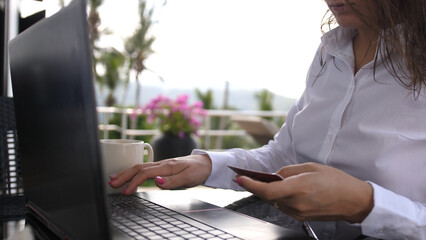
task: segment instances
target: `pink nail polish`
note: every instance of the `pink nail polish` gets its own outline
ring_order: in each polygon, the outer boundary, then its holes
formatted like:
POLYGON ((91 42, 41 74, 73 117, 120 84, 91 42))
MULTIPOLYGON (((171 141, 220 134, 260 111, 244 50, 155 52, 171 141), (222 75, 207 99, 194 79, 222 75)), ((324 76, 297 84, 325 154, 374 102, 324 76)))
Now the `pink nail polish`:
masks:
POLYGON ((240 178, 236 178, 235 181, 239 186, 242 186, 242 180, 240 178))
POLYGON ((107 183, 110 185, 116 181, 115 179, 113 180, 112 180, 109 182, 107 183))
POLYGON ((159 176, 158 175, 155 179, 155 182, 160 185, 164 184, 165 182, 164 178, 163 178, 159 176))
POLYGON ((125 187, 121 194, 123 194, 123 196, 126 192, 127 190, 127 186, 126 189, 125 187))

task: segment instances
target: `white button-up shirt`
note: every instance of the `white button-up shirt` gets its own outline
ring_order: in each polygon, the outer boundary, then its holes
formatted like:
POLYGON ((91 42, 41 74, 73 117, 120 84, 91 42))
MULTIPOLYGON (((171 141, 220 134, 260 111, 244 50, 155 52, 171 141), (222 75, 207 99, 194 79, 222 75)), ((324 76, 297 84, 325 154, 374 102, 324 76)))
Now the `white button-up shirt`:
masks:
MULTIPOLYGON (((286 122, 274 139, 268 145, 252 150, 233 149, 225 152, 209 152, 213 166, 211 175, 205 184, 209 186, 240 189, 231 179, 236 175, 225 166, 230 165, 261 171, 274 172, 286 165, 308 162, 316 162, 337 168, 359 179, 370 182, 374 189, 374 208, 365 220, 359 225, 346 225, 361 228, 362 233, 369 236, 387 239, 426 239, 426 95, 423 91, 416 99, 413 93, 401 86, 380 62, 380 54, 377 55, 378 64, 373 75, 373 62, 366 64, 354 75, 354 58, 352 40, 355 32, 338 27, 324 35, 320 46, 309 70, 304 94, 289 112, 286 122)), ((340 227, 340 223, 329 223, 340 227)))

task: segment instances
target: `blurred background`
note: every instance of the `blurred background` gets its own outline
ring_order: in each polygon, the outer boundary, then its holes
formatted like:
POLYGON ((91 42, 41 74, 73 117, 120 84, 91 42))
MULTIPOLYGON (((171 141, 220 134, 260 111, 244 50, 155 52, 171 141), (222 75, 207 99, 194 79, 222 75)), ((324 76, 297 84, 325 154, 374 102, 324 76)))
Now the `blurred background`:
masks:
MULTIPOLYGON (((103 138, 141 138, 147 141, 159 134, 155 125, 149 125, 138 109, 159 95, 175 98, 184 94, 189 96, 189 102, 202 101, 210 119, 204 122, 200 146, 210 149, 221 149, 233 147, 255 147, 262 143, 248 139, 231 118, 245 111, 262 111, 249 114, 273 121, 278 128, 284 123, 287 112, 303 92, 307 72, 321 38, 321 21, 328 7, 322 0, 300 1, 264 0, 87 0, 87 10, 91 45, 93 49, 93 66, 100 124, 103 138), (136 113, 137 118, 131 119, 132 113, 136 113)), ((2 50, 6 49, 8 41, 34 23, 55 13, 68 4, 71 0, 0 0, 1 18, 2 50)), ((3 79, 8 79, 7 51, 2 53, 3 79)), ((7 81, 2 81, 1 90, 3 96, 11 96, 11 88, 7 81)))
MULTIPOLYGON (((230 93, 228 98, 236 107, 246 109, 256 109, 255 92, 265 89, 276 95, 275 107, 284 110, 303 92, 306 74, 321 37, 320 24, 327 5, 321 0, 301 1, 261 0, 127 0, 123 1, 111 0, 88 0, 88 13, 97 32, 94 42, 97 61, 96 71, 98 75, 99 96, 98 101, 99 105, 115 104, 126 106, 144 103, 160 93, 173 96, 185 92, 193 96, 195 88, 205 92, 212 89, 216 106, 222 105, 226 86, 230 93), (145 69, 138 74, 136 70, 129 70, 126 62, 118 67, 117 84, 106 84, 106 64, 98 59, 113 55, 127 55, 125 44, 136 34, 141 22, 141 16, 150 19, 150 25, 147 29, 145 39, 154 38, 144 62, 145 69), (140 86, 139 100, 135 99, 137 81, 140 86), (106 100, 112 90, 114 99, 106 100), (140 8, 141 2, 145 2, 144 13, 140 8)), ((19 12, 10 11, 13 19, 18 14, 23 19, 43 10, 47 18, 69 3, 69 0, 13 0, 8 4, 19 12)), ((17 33, 10 29, 12 35, 17 33)))

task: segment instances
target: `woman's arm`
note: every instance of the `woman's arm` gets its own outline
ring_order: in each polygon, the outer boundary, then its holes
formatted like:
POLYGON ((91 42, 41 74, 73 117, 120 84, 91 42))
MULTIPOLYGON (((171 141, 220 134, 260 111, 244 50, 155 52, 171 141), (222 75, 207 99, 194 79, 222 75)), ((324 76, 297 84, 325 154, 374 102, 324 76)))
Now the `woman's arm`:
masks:
POLYGON ((374 207, 370 213, 361 224, 363 234, 377 238, 388 239, 426 239, 426 203, 421 203, 413 201, 405 197, 388 190, 372 182, 371 184, 374 190, 374 207))
POLYGON ((240 175, 236 180, 242 187, 262 198, 275 204, 282 211, 300 220, 345 221, 352 223, 361 223, 363 235, 385 239, 426 239, 426 206, 371 183, 357 179, 335 168, 315 163, 307 163, 283 167, 279 172, 285 179, 281 181, 269 183, 262 183, 240 175))
POLYGON ((229 165, 254 170, 266 172, 276 172, 283 166, 297 163, 294 154, 292 143, 292 125, 294 116, 302 107, 304 96, 291 108, 287 116, 286 121, 274 138, 274 139, 264 146, 253 150, 237 149, 233 149, 223 152, 212 152, 200 150, 195 150, 192 154, 208 154, 212 162, 212 171, 210 176, 204 184, 208 186, 238 190, 242 190, 243 189, 231 180, 235 177, 235 173, 227 167, 229 165))

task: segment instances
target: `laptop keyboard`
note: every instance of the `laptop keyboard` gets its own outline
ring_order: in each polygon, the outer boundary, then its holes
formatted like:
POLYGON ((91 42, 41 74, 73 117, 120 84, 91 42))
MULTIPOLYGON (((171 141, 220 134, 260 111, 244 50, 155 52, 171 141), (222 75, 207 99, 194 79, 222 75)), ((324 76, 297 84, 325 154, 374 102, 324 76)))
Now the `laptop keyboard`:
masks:
POLYGON ((108 200, 111 216, 111 222, 114 227, 135 239, 172 239, 170 240, 187 239, 195 240, 202 239, 228 239, 226 240, 241 239, 230 234, 172 210, 144 199, 134 196, 125 196, 117 194, 108 196, 108 200))

